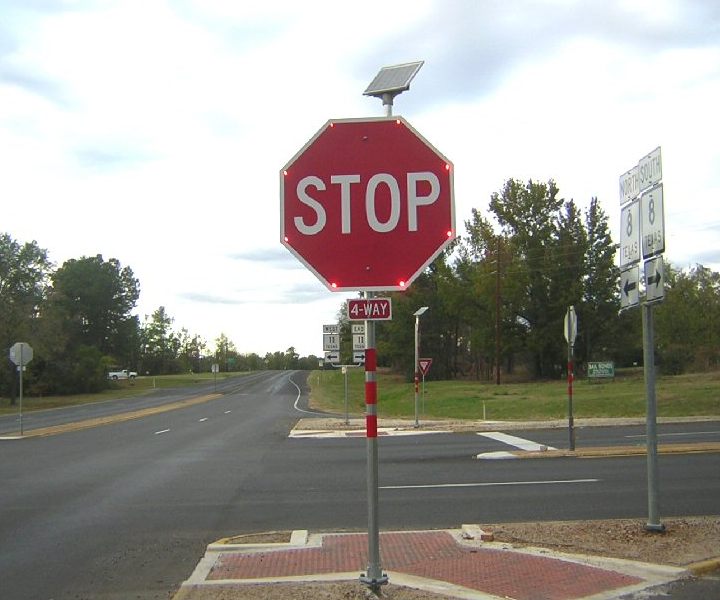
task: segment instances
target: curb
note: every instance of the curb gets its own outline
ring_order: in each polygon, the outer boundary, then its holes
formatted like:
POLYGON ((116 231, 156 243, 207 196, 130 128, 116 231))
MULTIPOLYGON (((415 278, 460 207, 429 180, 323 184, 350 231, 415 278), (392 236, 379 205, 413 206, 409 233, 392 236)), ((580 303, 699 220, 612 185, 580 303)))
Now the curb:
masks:
MULTIPOLYGON (((482 453, 472 457, 476 459, 527 459, 550 458, 593 458, 616 457, 646 455, 647 451, 646 446, 607 446, 603 447, 590 447, 573 450, 558 450, 533 451, 513 450, 482 453)), ((662 444, 657 447, 658 454, 665 454, 713 453, 720 452, 720 442, 701 442, 692 444, 662 444)))
POLYGON ((692 575, 697 576, 705 575, 716 570, 720 570, 720 557, 713 558, 689 564, 685 567, 692 575))

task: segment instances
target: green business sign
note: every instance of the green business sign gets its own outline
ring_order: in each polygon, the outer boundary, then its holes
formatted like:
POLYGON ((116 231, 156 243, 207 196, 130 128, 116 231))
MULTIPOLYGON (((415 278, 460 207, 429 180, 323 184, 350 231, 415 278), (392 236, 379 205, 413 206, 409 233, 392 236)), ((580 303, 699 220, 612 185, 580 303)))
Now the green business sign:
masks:
POLYGON ((588 362, 587 365, 588 378, 593 379, 614 378, 615 374, 614 369, 614 363, 610 360, 605 362, 588 362))

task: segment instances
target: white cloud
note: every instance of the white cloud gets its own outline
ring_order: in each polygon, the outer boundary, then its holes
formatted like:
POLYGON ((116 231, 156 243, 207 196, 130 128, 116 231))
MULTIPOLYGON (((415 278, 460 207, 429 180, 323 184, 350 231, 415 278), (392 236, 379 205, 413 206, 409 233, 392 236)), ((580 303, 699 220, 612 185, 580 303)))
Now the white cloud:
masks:
POLYGON ((164 305, 177 324, 212 340, 223 331, 243 350, 263 353, 295 346, 302 354, 321 353, 320 325, 333 321, 346 294, 331 294, 279 244, 279 170, 328 118, 382 115, 379 101, 362 97, 363 89, 382 65, 421 59, 426 60, 410 91, 396 99, 397 111, 454 162, 458 229, 474 207, 485 210, 491 196, 507 178, 557 180, 562 195, 583 205, 597 195, 615 231, 619 218, 618 177, 643 155, 661 144, 666 203, 667 258, 683 266, 701 261, 720 270, 720 220, 717 183, 720 89, 720 11, 711 2, 691 1, 581 3, 571 0, 501 4, 460 0, 388 3, 375 1, 352 7, 337 2, 99 1, 57 3, 15 1, 0 7, 0 195, 3 205, 1 229, 21 240, 36 239, 56 261, 100 253, 130 266, 142 283, 140 315, 164 305))

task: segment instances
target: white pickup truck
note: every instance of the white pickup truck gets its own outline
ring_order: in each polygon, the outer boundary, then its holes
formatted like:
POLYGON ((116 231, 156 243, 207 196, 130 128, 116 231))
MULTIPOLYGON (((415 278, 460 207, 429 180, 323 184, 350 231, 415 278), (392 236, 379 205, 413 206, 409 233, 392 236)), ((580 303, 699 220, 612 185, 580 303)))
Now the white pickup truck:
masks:
POLYGON ((110 371, 108 374, 108 379, 114 380, 129 379, 135 379, 138 373, 124 369, 124 370, 114 371, 110 371))

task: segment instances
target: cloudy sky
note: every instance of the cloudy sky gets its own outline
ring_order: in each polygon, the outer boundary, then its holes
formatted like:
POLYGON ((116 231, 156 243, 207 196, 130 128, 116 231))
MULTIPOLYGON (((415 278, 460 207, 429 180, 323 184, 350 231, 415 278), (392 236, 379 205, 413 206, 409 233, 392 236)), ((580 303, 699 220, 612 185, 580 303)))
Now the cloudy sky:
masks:
POLYGON ((381 66, 425 60, 409 91, 397 98, 394 113, 402 115, 455 164, 456 217, 460 234, 473 206, 486 212, 490 197, 509 178, 557 181, 562 196, 584 207, 597 195, 619 240, 619 176, 657 146, 662 147, 667 259, 681 267, 702 263, 720 271, 720 6, 717 0, 471 0, 330 2, 189 0, 0 0, 0 229, 22 242, 36 240, 58 267, 67 259, 102 254, 132 268, 141 285, 140 316, 164 305, 176 324, 212 342, 223 331, 241 351, 262 353, 294 347, 302 354, 321 354, 322 323, 332 323, 346 294, 331 293, 279 243, 279 170, 329 118, 381 116, 381 102, 361 94, 381 66))

